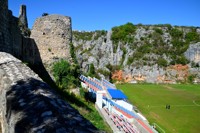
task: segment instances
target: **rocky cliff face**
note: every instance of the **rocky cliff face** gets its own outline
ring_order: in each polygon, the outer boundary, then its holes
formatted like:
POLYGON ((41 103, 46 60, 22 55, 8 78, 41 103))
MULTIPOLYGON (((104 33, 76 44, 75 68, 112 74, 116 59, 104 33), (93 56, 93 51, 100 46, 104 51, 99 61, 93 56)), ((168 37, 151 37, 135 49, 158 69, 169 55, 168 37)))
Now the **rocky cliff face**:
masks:
POLYGON ((99 74, 104 74, 104 76, 108 77, 110 71, 112 73, 116 70, 122 70, 123 76, 124 81, 128 76, 129 82, 138 82, 136 81, 155 83, 172 83, 183 82, 187 80, 188 76, 194 75, 198 81, 200 76, 198 67, 194 67, 194 63, 196 66, 200 65, 199 59, 200 55, 199 43, 191 39, 190 35, 195 34, 198 38, 200 33, 200 28, 190 27, 173 27, 168 25, 156 26, 149 26, 138 25, 136 28, 135 33, 131 35, 132 43, 127 42, 119 41, 115 44, 112 39, 112 31, 105 31, 83 32, 73 31, 73 43, 75 47, 78 58, 84 72, 87 72, 89 68, 89 64, 94 64, 96 69, 99 74), (110 66, 112 66, 112 70, 111 70, 110 66), (100 34, 102 32, 105 34, 100 34))
MULTIPOLYGON (((117 53, 113 53, 113 47, 111 39, 110 39, 112 32, 108 32, 101 36, 100 36, 94 40, 95 39, 88 40, 78 39, 74 34, 73 40, 73 44, 76 50, 77 56, 78 59, 81 64, 82 68, 86 71, 87 71, 88 65, 92 63, 94 64, 95 68, 99 69, 100 68, 105 68, 106 65, 110 63, 113 65, 118 63, 121 57, 120 55, 118 58, 120 51, 117 53)), ((95 33, 91 33, 93 37, 95 34, 95 33)))
POLYGON ((76 133, 85 132, 97 132, 96 128, 88 121, 81 116, 78 112, 67 103, 61 99, 53 89, 39 78, 37 74, 36 74, 24 64, 19 60, 8 54, 0 51, 0 113, 0 127, 2 133, 25 133, 46 132, 65 133, 72 132, 76 133))
POLYGON ((193 44, 191 44, 185 53, 186 58, 191 61, 200 65, 200 42, 193 44))

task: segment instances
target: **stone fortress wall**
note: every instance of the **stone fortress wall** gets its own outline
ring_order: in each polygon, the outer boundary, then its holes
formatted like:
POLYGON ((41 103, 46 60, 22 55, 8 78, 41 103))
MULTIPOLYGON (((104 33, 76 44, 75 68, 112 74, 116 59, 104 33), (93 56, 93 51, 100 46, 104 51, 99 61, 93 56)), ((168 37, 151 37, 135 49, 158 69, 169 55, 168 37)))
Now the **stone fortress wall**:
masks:
POLYGON ((8 28, 9 30, 9 24, 8 11, 9 13, 8 8, 8 1, 6 0, 1 0, 0 3, 0 49, 3 51, 11 51, 10 44, 10 34, 8 28))
MULTIPOLYGON (((24 36, 23 35, 20 29, 19 24, 19 20, 18 18, 13 16, 12 13, 12 11, 8 10, 8 0, 1 0, 0 3, 0 51, 6 52, 11 54, 19 59, 29 62, 34 59, 30 59, 35 57, 29 55, 32 55, 33 50, 30 50, 28 53, 27 50, 30 49, 30 45, 31 39, 24 36), (29 56, 29 60, 28 61, 26 56, 29 56)), ((26 16, 20 14, 20 16, 22 16, 25 18, 21 20, 26 20, 26 16)), ((20 7, 23 8, 24 8, 24 6, 20 7)), ((25 25, 24 28, 27 28, 25 25)))
MULTIPOLYGON (((98 132, 96 128, 87 120, 80 115, 78 111, 71 107, 67 102, 63 101, 57 93, 48 85, 42 81, 40 77, 24 64, 21 62, 26 62, 40 70, 40 74, 47 78, 48 74, 42 63, 46 59, 45 52, 50 47, 53 51, 47 54, 55 53, 55 56, 58 52, 58 58, 68 56, 68 45, 71 41, 71 18, 67 17, 63 17, 56 15, 52 18, 48 16, 44 17, 45 20, 48 20, 47 27, 43 29, 43 31, 34 30, 39 33, 42 33, 37 36, 33 34, 34 39, 27 36, 27 32, 28 24, 26 16, 26 7, 21 5, 19 18, 13 16, 11 11, 8 8, 8 0, 0 0, 0 132, 5 133, 20 133, 27 132, 31 133, 36 132, 40 133, 47 132, 54 132, 59 133, 72 132, 76 133, 81 132, 98 132), (57 39, 53 37, 53 42, 48 47, 42 46, 51 42, 42 43, 44 40, 36 39, 45 36, 46 39, 51 39, 52 35, 59 36, 57 39), (57 51, 54 51, 52 46, 56 44, 57 51), (63 46, 60 51, 58 47, 63 46), (61 55, 63 51, 66 55, 61 55), (62 39, 58 40, 61 35, 62 39), (55 24, 59 21, 58 25, 55 24), (39 50, 40 47, 43 50, 39 50)), ((40 26, 45 25, 47 21, 42 21, 38 20, 40 26)), ((53 55, 49 59, 55 58, 53 55)))
POLYGON ((80 115, 79 112, 72 107, 66 102, 61 99, 53 89, 39 78, 40 77, 19 60, 9 54, 4 52, 0 52, 0 124, 2 133, 36 133, 40 133, 49 132, 56 133, 75 132, 73 133, 85 132, 90 133, 97 132, 97 129, 87 120, 80 115))
POLYGON ((0 51, 6 52, 11 54, 17 58, 23 61, 34 65, 38 63, 45 62, 43 63, 49 62, 53 62, 52 60, 63 58, 70 58, 69 49, 69 44, 72 40, 71 18, 69 17, 58 15, 50 15, 39 18, 35 21, 32 32, 31 37, 29 37, 28 32, 28 24, 27 19, 26 6, 24 5, 20 6, 20 11, 19 18, 13 16, 12 11, 8 10, 8 0, 1 0, 0 3, 0 51))

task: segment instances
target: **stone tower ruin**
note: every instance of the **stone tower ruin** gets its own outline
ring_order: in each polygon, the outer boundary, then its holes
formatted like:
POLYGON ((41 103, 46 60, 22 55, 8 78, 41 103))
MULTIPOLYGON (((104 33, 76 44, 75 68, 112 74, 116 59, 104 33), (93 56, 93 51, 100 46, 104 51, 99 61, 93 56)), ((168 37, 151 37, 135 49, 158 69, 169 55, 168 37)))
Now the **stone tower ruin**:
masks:
POLYGON ((55 15, 50 15, 41 17, 36 20, 33 26, 30 37, 34 39, 37 45, 37 47, 39 51, 42 62, 46 64, 50 64, 54 62, 58 59, 69 59, 70 57, 70 53, 69 48, 70 50, 70 44, 72 41, 72 34, 71 19, 70 17, 58 15, 54 14, 55 15))
POLYGON ((35 56, 36 54, 35 49, 37 49, 35 44, 33 43, 34 41, 28 37, 26 37, 30 35, 30 31, 28 29, 28 25, 26 13, 26 6, 22 5, 20 9, 20 18, 13 16, 12 11, 8 9, 8 0, 0 0, 0 51, 2 52, 6 52, 11 54, 17 58, 24 61, 25 62, 31 63, 33 64, 36 57, 35 56))
POLYGON ((20 6, 19 17, 19 23, 23 26, 25 27, 23 28, 28 28, 27 16, 26 9, 26 5, 22 5, 20 6))

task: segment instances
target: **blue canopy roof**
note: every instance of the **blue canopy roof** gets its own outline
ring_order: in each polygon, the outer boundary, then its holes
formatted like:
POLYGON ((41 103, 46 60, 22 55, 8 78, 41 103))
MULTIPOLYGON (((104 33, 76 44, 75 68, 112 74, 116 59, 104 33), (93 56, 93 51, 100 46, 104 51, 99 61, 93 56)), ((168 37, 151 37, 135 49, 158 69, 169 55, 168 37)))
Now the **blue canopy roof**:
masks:
POLYGON ((122 91, 114 89, 107 89, 107 90, 112 98, 113 99, 127 99, 126 95, 122 92, 122 91))

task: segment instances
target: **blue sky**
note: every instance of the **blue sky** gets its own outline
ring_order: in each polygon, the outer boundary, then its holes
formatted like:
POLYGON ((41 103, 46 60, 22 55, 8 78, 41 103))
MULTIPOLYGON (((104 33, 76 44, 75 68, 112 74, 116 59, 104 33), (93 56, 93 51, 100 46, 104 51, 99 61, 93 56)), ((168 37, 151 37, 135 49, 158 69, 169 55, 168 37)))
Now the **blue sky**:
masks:
POLYGON ((131 21, 134 24, 142 23, 143 24, 169 24, 183 26, 196 26, 200 27, 200 0, 9 0, 9 7, 13 12, 14 16, 19 16, 19 8, 21 4, 25 4, 27 7, 27 14, 28 18, 29 28, 31 28, 35 20, 39 17, 45 12, 51 14, 59 14, 72 17, 72 26, 73 30, 85 30, 89 31, 94 30, 110 30, 112 27, 121 25, 131 21))

